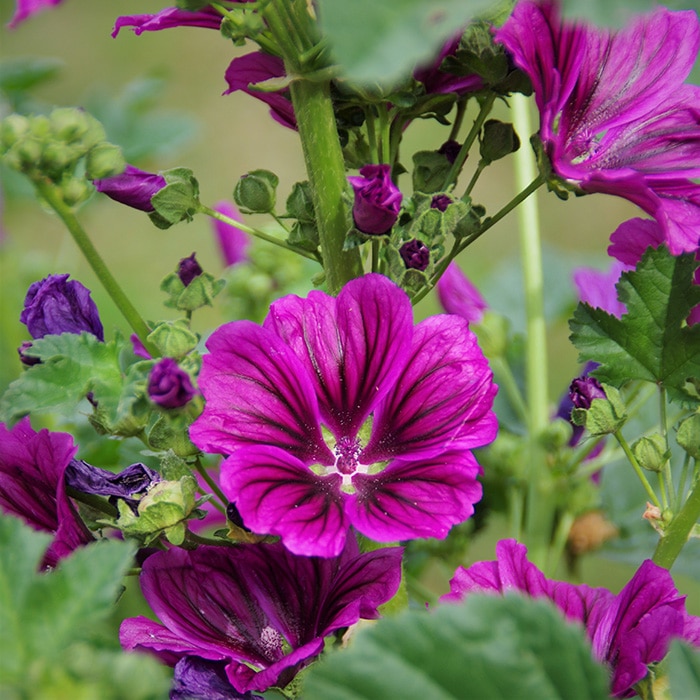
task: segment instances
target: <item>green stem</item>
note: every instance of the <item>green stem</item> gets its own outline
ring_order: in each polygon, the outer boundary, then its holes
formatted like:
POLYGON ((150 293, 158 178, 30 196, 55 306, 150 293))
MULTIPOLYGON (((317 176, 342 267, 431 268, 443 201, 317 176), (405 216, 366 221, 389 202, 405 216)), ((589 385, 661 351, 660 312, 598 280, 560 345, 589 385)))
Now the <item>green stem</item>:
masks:
MULTIPOLYGON (((667 453, 670 451, 668 436, 668 421, 666 399, 666 391, 664 387, 659 384, 659 404, 660 426, 667 453)), ((675 512, 678 504, 678 498, 673 483, 670 460, 666 459, 662 469, 663 477, 669 496, 671 509, 675 512)))
POLYGON ((461 199, 464 201, 469 197, 475 185, 486 166, 486 162, 484 160, 480 160, 464 193, 461 199))
POLYGON ((86 494, 70 486, 66 486, 66 494, 71 498, 81 502, 93 509, 115 519, 119 514, 118 510, 103 498, 92 494, 86 494))
POLYGON ((365 108, 365 120, 368 142, 370 153, 371 162, 375 164, 379 164, 379 151, 378 147, 376 129, 374 109, 372 105, 370 105, 365 108))
MULTIPOLYGON (((515 155, 516 184, 523 195, 522 205, 519 209, 520 236, 526 317, 526 381, 529 418, 528 425, 528 459, 529 463, 527 509, 525 529, 526 539, 533 563, 546 570, 556 506, 552 501, 552 476, 547 468, 545 451, 539 439, 550 420, 548 398, 546 328, 544 314, 544 291, 539 214, 536 199, 526 199, 542 182, 542 177, 536 175, 536 167, 532 153, 525 149, 520 149, 515 155)), ((515 128, 518 133, 531 134, 531 128, 528 102, 523 96, 515 94, 512 103, 515 128)))
POLYGON ((477 138, 484 123, 491 110, 496 97, 496 93, 489 93, 482 102, 480 111, 475 120, 446 178, 442 189, 447 190, 450 186, 455 184, 458 177, 474 142, 477 138))
POLYGON ((223 493, 217 483, 211 477, 206 469, 201 463, 198 457, 195 463, 195 467, 198 473, 206 483, 219 500, 221 503, 212 502, 212 505, 226 515, 226 508, 229 502, 229 501, 223 493))
POLYGON ((197 212, 205 214, 217 220, 234 227, 244 232, 257 238, 314 261, 319 262, 318 256, 311 252, 291 245, 285 241, 272 235, 258 229, 253 228, 204 205, 200 204, 197 212))
POLYGON ((687 541, 692 529, 700 517, 700 489, 696 481, 680 511, 674 516, 658 543, 652 559, 657 565, 670 569, 687 541))
POLYGON ((651 501, 656 507, 661 508, 661 504, 656 494, 649 483, 643 470, 634 456, 629 445, 620 431, 619 429, 613 434, 620 445, 638 477, 651 501))
POLYGON ((488 358, 495 376, 497 384, 502 388, 507 396, 510 403, 523 423, 527 423, 528 410, 519 387, 508 362, 502 357, 488 358))
POLYGON ((466 111, 468 99, 466 98, 461 98, 457 103, 455 118, 447 141, 456 141, 459 131, 461 128, 466 111))
POLYGON ((52 208, 63 222, 94 272, 125 319, 152 357, 158 357, 161 353, 146 339, 151 330, 126 295, 109 270, 75 215, 73 211, 63 200, 59 188, 47 181, 34 181, 35 188, 44 201, 52 208))

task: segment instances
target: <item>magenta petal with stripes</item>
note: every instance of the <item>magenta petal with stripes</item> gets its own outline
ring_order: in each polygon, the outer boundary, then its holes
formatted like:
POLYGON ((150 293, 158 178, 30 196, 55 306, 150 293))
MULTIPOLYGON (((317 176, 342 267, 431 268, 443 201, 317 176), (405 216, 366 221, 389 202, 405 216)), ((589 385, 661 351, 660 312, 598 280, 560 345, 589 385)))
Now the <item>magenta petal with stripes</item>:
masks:
POLYGON ((317 475, 292 455, 275 447, 255 446, 238 452, 223 463, 221 469, 221 485, 225 494, 235 502, 246 526, 256 532, 280 535, 287 548, 296 554, 309 555, 336 556, 343 549, 348 526, 343 503, 344 495, 340 490, 341 478, 340 474, 317 475))

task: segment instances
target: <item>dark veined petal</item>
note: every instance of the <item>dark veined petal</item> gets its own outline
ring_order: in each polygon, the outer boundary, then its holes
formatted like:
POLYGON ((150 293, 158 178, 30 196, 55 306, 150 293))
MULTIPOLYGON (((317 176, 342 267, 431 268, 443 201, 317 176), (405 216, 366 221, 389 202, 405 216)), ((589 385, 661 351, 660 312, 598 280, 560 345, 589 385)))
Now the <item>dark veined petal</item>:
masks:
POLYGON ((412 457, 418 454, 435 454, 445 449, 456 439, 460 438, 460 447, 474 447, 484 445, 495 437, 495 418, 490 410, 496 390, 488 363, 477 344, 476 336, 471 332, 465 319, 452 315, 442 315, 428 318, 416 326, 404 371, 392 390, 382 402, 375 413, 372 435, 369 443, 359 458, 362 463, 372 463, 398 456, 412 457))
POLYGON ((476 479, 481 469, 469 451, 448 451, 434 457, 411 461, 394 461, 378 474, 355 474, 351 480, 358 493, 348 498, 347 510, 350 521, 357 530, 374 540, 385 542, 422 537, 444 538, 452 526, 468 519, 474 512, 473 504, 481 500, 482 486, 476 479))
POLYGON ((275 447, 251 446, 238 451, 223 463, 221 469, 221 486, 224 492, 236 505, 247 527, 259 534, 279 535, 287 548, 295 554, 327 557, 339 555, 346 539, 348 524, 344 510, 343 495, 340 490, 341 477, 338 473, 320 477, 292 455, 275 447))
POLYGON ((376 274, 370 274, 349 282, 335 299, 322 292, 311 292, 306 300, 291 295, 273 303, 264 327, 276 332, 294 351, 304 364, 314 381, 323 419, 336 436, 354 435, 372 410, 403 373, 408 357, 407 351, 413 331, 411 304, 406 294, 386 277, 376 274))
POLYGON ((203 358, 203 367, 199 377, 200 389, 206 400, 205 410, 190 428, 190 437, 197 446, 208 452, 230 454, 243 445, 258 443, 278 446, 304 461, 319 461, 332 464, 334 458, 323 441, 319 421, 319 412, 311 378, 294 354, 275 334, 248 321, 236 321, 219 328, 206 343, 210 353, 203 358))

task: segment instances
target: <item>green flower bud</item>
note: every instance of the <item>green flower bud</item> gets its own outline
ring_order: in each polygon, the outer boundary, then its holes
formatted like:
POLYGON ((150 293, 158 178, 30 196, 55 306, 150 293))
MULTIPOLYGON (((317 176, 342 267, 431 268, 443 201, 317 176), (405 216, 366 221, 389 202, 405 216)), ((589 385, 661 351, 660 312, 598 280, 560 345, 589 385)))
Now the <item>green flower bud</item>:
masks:
POLYGON ((641 467, 650 471, 657 472, 661 471, 670 457, 670 453, 667 449, 666 442, 662 435, 656 433, 649 436, 642 437, 631 446, 632 453, 641 467))
POLYGON ((549 423, 539 436, 540 443, 548 450, 559 450, 568 444, 573 434, 573 430, 569 421, 558 419, 549 423))
POLYGON ((115 176, 124 172, 126 166, 126 162, 124 158, 120 147, 107 142, 103 142, 91 148, 87 154, 86 163, 86 177, 90 180, 102 179, 115 176))
POLYGON ((64 143, 58 141, 48 143, 43 150, 41 158, 41 170, 55 181, 59 179, 64 170, 72 169, 76 159, 76 154, 69 146, 64 143))
POLYGON ((68 175, 61 179, 60 186, 62 195, 64 202, 69 206, 74 207, 88 200, 93 192, 94 188, 83 178, 68 175))
POLYGON ((194 349, 199 341, 199 336, 189 329, 186 319, 179 319, 175 321, 165 321, 157 324, 153 330, 148 336, 147 340, 157 348, 162 356, 178 359, 185 356, 194 349))
POLYGON ((608 385, 601 384, 608 399, 596 398, 591 401, 590 408, 574 408, 571 415, 572 421, 575 425, 583 425, 591 435, 596 436, 612 434, 618 431, 627 420, 626 407, 617 389, 608 385))
POLYGON ((23 139, 18 145, 16 152, 18 156, 21 169, 25 171, 34 170, 39 164, 42 154, 42 142, 33 137, 23 139))
POLYGON ((697 460, 700 459, 700 413, 695 413, 686 419, 679 425, 676 437, 678 444, 693 458, 697 460))
POLYGON ((0 144, 4 150, 9 148, 21 140, 29 132, 29 121, 27 117, 17 114, 10 114, 0 122, 0 144))
POLYGON ((489 120, 484 123, 480 149, 480 156, 483 161, 488 164, 518 150, 520 146, 520 141, 518 136, 514 129, 512 124, 501 122, 497 120, 489 120))
POLYGON ((89 128, 88 120, 84 111, 76 108, 57 108, 51 112, 50 117, 52 128, 55 135, 62 141, 69 143, 81 141, 84 135, 88 132, 89 128))
POLYGON ((248 213, 268 213, 274 211, 276 200, 276 189, 280 180, 275 174, 266 170, 254 170, 242 176, 237 183, 233 194, 235 202, 248 213))
POLYGON ((257 12, 253 12, 240 8, 230 9, 222 22, 220 28, 221 33, 224 37, 232 40, 235 45, 240 46, 244 45, 247 39, 253 39, 265 29, 265 25, 261 16, 257 12))
POLYGON ((31 117, 29 121, 30 129, 30 134, 40 141, 48 141, 52 136, 53 132, 49 118, 43 115, 36 115, 31 117))
POLYGON ((204 272, 192 280, 188 286, 184 285, 177 273, 172 273, 164 278, 160 286, 161 290, 168 294, 169 298, 164 302, 166 306, 185 311, 193 311, 204 306, 211 306, 214 298, 218 295, 225 285, 225 280, 214 278, 211 274, 204 272))

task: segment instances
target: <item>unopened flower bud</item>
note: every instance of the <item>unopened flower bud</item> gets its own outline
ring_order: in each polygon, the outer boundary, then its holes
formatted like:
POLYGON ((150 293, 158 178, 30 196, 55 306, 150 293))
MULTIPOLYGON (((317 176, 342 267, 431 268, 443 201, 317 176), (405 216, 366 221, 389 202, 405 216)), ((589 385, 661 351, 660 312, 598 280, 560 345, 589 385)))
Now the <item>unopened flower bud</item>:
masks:
POLYGON ((23 138, 29 132, 29 121, 27 117, 17 114, 10 114, 0 122, 0 145, 4 149, 9 148, 23 138))
POLYGON ((163 176, 143 171, 131 165, 127 165, 123 173, 115 176, 97 180, 93 183, 98 191, 103 193, 115 201, 145 212, 153 212, 154 208, 151 202, 151 197, 167 185, 163 176))
POLYGON ((181 358, 194 350, 199 340, 199 336, 190 329, 185 319, 179 319, 175 321, 166 321, 158 323, 148 336, 147 340, 151 344, 155 346, 164 357, 173 358, 181 358))
POLYGON ((439 194, 432 197, 430 207, 438 210, 441 212, 445 212, 449 206, 453 201, 448 195, 444 194, 439 194))
POLYGON ((181 259, 178 265, 177 275, 184 286, 187 287, 195 278, 202 274, 203 270, 197 261, 194 251, 191 256, 181 259))
POLYGON ((193 398, 195 391, 190 378, 188 374, 180 368, 174 359, 165 357, 156 364, 151 371, 148 381, 148 394, 153 402, 166 409, 175 409, 183 407, 193 398))
POLYGON ((77 108, 57 108, 52 111, 50 115, 51 123, 54 133, 60 140, 66 143, 70 143, 81 140, 88 130, 89 126, 85 112, 77 108))
POLYGON ((461 149, 461 144, 454 140, 448 140, 441 145, 437 152, 445 157, 450 164, 454 164, 461 149))
POLYGON ((403 244, 399 250, 401 256, 407 269, 415 269, 423 272, 427 268, 430 261, 430 252, 427 246, 417 238, 403 244))
POLYGON ((52 334, 89 332, 96 336, 100 341, 104 340, 103 328, 96 305, 91 298, 89 290, 76 280, 68 280, 69 274, 50 275, 42 280, 34 283, 28 289, 19 321, 25 324, 32 338, 36 339, 52 334))
POLYGON ((65 174, 59 183, 62 197, 64 201, 68 206, 73 207, 85 202, 90 197, 94 190, 84 178, 65 174))
POLYGON ((588 375, 584 375, 573 380, 569 389, 569 395, 574 407, 582 409, 588 409, 594 399, 603 399, 607 398, 604 390, 598 380, 588 375))
POLYGON ((668 460, 670 456, 665 440, 662 435, 656 433, 649 436, 643 436, 631 446, 632 453, 640 466, 645 469, 655 472, 661 471, 668 460))
POLYGON ((685 419, 679 426, 676 437, 678 443, 693 459, 700 460, 700 413, 696 413, 685 419))
POLYGON ((354 190, 355 195, 352 213, 356 228, 363 233, 371 235, 383 235, 389 232, 398 218, 402 200, 401 192, 392 181, 390 175, 391 166, 385 165, 367 165, 360 169, 360 176, 349 177, 348 179, 354 190))
POLYGON ((103 142, 91 148, 87 154, 86 163, 86 177, 91 180, 95 180, 114 177, 122 174, 125 170, 127 165, 124 159, 121 149, 117 146, 107 142, 103 142))
POLYGON ((236 184, 233 195, 237 205, 252 213, 268 213, 274 211, 276 200, 276 189, 279 183, 278 177, 272 172, 265 170, 254 170, 242 176, 236 184))
POLYGON ((571 411, 571 420, 576 425, 583 425, 591 435, 596 436, 616 433, 622 427, 627 419, 626 408, 618 391, 614 387, 599 385, 607 398, 592 398, 588 408, 576 407, 571 411))

